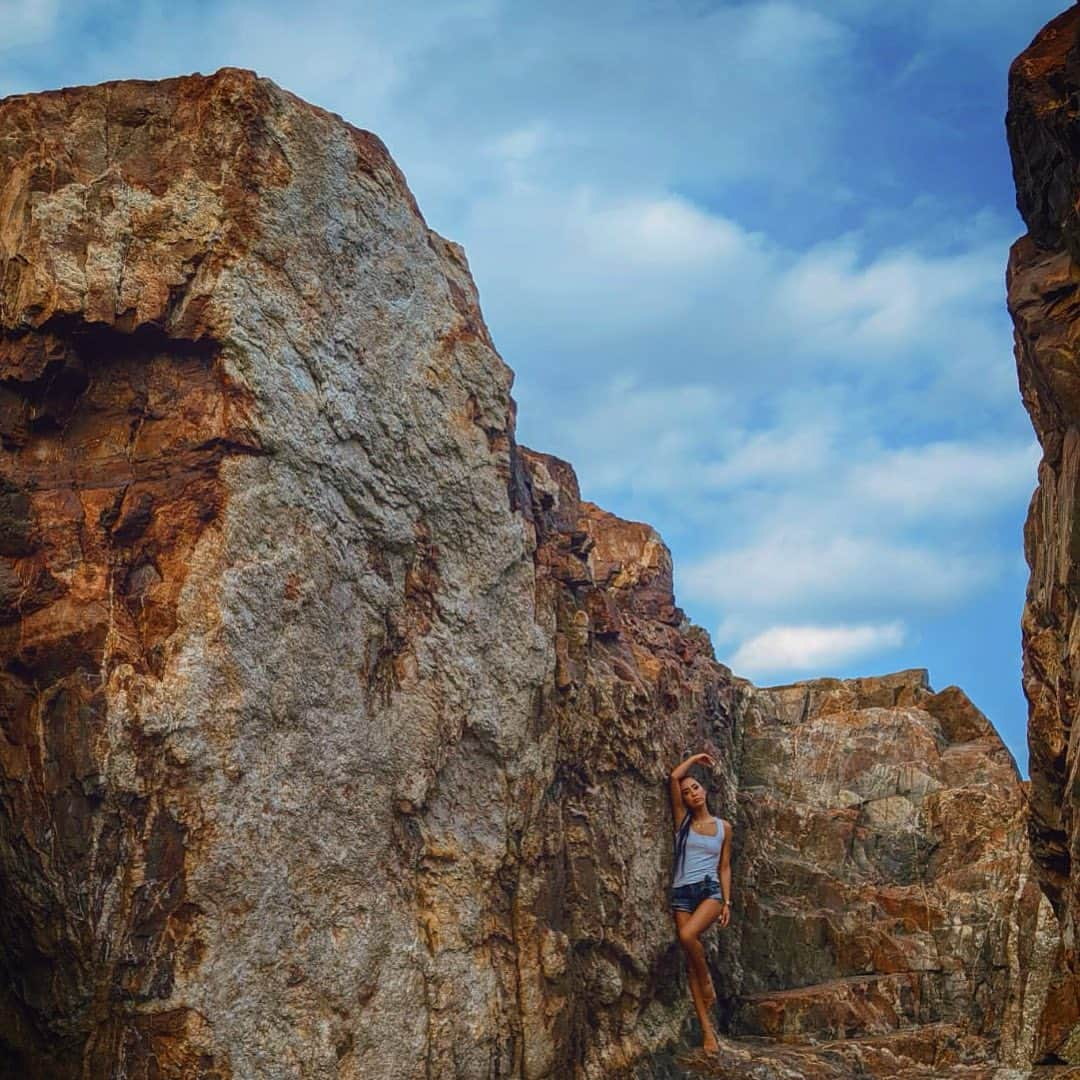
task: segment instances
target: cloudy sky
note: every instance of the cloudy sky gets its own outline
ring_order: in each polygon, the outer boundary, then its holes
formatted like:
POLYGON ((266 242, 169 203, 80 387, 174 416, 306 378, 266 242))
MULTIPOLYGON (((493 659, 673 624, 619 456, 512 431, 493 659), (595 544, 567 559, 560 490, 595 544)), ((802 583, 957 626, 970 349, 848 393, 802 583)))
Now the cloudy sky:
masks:
POLYGON ((1008 62, 1067 0, 892 0, 593 0, 589 3, 464 0, 281 3, 0 0, 0 95, 124 77, 159 77, 232 65, 250 67, 381 136, 405 172, 431 226, 466 246, 493 337, 516 374, 521 441, 574 462, 586 497, 658 528, 674 551, 680 604, 712 633, 719 657, 760 684, 926 666, 936 687, 959 683, 996 724, 1024 768, 1026 711, 1019 687, 1019 619, 1026 579, 1020 533, 1039 455, 1017 391, 1002 281, 1008 247, 1019 231, 1003 129, 1008 62))

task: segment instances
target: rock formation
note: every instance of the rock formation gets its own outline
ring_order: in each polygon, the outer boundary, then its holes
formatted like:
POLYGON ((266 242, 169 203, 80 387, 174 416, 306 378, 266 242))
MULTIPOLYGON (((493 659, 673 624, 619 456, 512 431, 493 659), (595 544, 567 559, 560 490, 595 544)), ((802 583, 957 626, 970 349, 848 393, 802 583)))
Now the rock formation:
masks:
POLYGON ((1077 610, 1080 563, 1077 499, 1080 483, 1080 363, 1076 344, 1080 325, 1080 223, 1076 206, 1080 190, 1080 150, 1077 146, 1075 98, 1080 89, 1080 8, 1074 7, 1049 23, 1011 67, 1007 124, 1019 209, 1029 231, 1012 248, 1008 273, 1009 305, 1016 331, 1016 355, 1022 396, 1043 449, 1038 488, 1030 506, 1024 541, 1031 574, 1023 620, 1024 686, 1029 704, 1032 848, 1043 884, 1062 922, 1064 948, 1062 967, 1071 975, 1071 995, 1057 1020, 1062 1036, 1057 1052, 1061 1059, 1080 1064, 1080 1007, 1077 1003, 1077 934, 1080 928, 1080 727, 1074 724, 1080 688, 1080 622, 1077 610))
POLYGON ((675 1039, 686 1016, 664 895, 670 841, 664 776, 687 744, 730 748, 732 680, 672 603, 670 558, 655 533, 581 503, 568 466, 515 448, 509 371, 491 348, 462 251, 428 230, 401 176, 377 139, 247 73, 228 69, 212 77, 115 84, 9 99, 0 106, 0 325, 2 336, 0 510, 3 634, 0 851, 4 1058, 7 1075, 158 1077, 604 1076, 675 1039))
POLYGON ((681 1057, 691 1037, 682 961, 665 904, 671 842, 666 773, 687 752, 708 744, 723 762, 711 780, 713 810, 737 822, 739 915, 709 942, 728 1033, 805 1041, 801 1049, 728 1041, 725 1054, 763 1076, 834 1067, 837 1051, 808 1041, 841 1039, 867 1075, 1025 1059, 1047 1041, 1043 999, 1060 991, 1026 969, 1023 953, 1057 948, 1053 925, 1025 874, 1020 785, 999 740, 957 691, 932 694, 916 676, 757 691, 715 662, 707 637, 674 605, 670 555, 655 532, 583 502, 570 465, 515 445, 511 374, 492 348, 462 250, 431 232, 381 142, 248 72, 226 69, 213 76, 114 84, 5 99, 0 113, 0 1075, 161 1080, 672 1077, 720 1066, 681 1057))
POLYGON ((921 670, 886 677, 843 681, 826 679, 761 691, 740 727, 738 892, 745 897, 742 916, 733 927, 740 976, 731 1029, 736 1033, 824 1043, 843 1046, 844 1066, 861 1075, 944 1074, 963 1065, 1025 1064, 1045 1056, 1047 997, 1054 994, 1050 973, 1060 939, 1052 912, 1035 879, 1026 836, 1026 801, 1014 761, 990 724, 956 687, 933 694, 921 670))

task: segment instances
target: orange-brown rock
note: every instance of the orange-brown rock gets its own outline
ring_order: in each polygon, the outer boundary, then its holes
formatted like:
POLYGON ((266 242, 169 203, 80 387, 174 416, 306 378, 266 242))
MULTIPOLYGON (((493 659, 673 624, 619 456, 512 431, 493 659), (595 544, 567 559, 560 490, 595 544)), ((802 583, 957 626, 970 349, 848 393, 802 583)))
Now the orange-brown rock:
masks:
MULTIPOLYGON (((922 670, 877 678, 815 681, 761 691, 740 729, 739 797, 741 845, 735 880, 742 914, 734 924, 739 968, 729 992, 733 998, 731 1032, 797 1043, 849 1043, 844 1054, 852 1060, 887 1036, 894 1055, 940 1069, 946 1049, 956 1064, 1025 1066, 1045 1053, 1040 1026, 1047 1014, 1050 974, 1059 944, 1057 923, 1035 879, 1026 836, 1026 798, 1013 759, 989 723, 956 687, 933 693, 922 670)), ((861 1065, 866 1075, 889 1075, 867 1058, 861 1065)))
POLYGON ((1024 687, 1029 703, 1030 825, 1032 848, 1043 884, 1061 921, 1065 948, 1061 992, 1070 1001, 1047 1026, 1047 1038, 1061 1059, 1080 1064, 1080 1029, 1077 1025, 1077 933, 1080 928, 1080 752, 1075 718, 1080 687, 1080 656, 1078 608, 1077 492, 1080 488, 1080 371, 1077 344, 1080 327, 1080 223, 1076 210, 1080 187, 1080 150, 1076 145, 1076 96, 1080 89, 1080 9, 1074 7, 1049 23, 1011 67, 1007 124, 1019 208, 1029 231, 1012 248, 1008 273, 1009 305, 1015 326, 1016 354, 1021 392, 1043 450, 1038 487, 1031 504, 1025 532, 1025 547, 1031 573, 1023 619, 1024 687))
POLYGON ((687 746, 709 740, 725 757, 716 806, 732 811, 731 736, 736 685, 673 604, 670 556, 654 532, 581 503, 570 467, 514 447, 510 373, 492 349, 462 252, 430 231, 379 140, 241 70, 212 76, 88 87, 0 102, 0 1074, 23 1077, 369 1077, 614 1075, 678 1040, 688 1014, 665 896, 670 840, 665 775, 687 746))
POLYGON ((746 692, 714 658, 707 634, 690 625, 673 601, 671 554, 648 525, 624 521, 581 499, 573 469, 556 458, 522 449, 519 461, 530 499, 523 509, 537 540, 537 611, 545 611, 555 644, 554 692, 542 699, 538 746, 550 755, 553 770, 531 830, 523 839, 523 872, 517 881, 518 940, 542 943, 538 963, 521 961, 520 976, 527 1022, 523 1076, 663 1076, 666 1066, 652 1064, 655 1055, 690 1032, 681 963, 666 902, 672 835, 666 776, 688 748, 709 744, 725 763, 712 779, 713 806, 719 814, 734 812, 733 725, 746 692))

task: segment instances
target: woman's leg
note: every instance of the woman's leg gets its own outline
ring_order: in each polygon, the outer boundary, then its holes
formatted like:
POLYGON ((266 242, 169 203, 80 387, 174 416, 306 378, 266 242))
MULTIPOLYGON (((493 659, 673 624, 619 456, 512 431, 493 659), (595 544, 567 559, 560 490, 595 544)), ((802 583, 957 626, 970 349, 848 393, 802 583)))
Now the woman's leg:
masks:
POLYGON ((674 912, 679 939, 687 955, 688 973, 691 993, 703 1034, 703 1048, 715 1049, 717 1044, 708 1011, 716 997, 705 960, 704 948, 698 939, 700 934, 719 917, 721 906, 716 900, 704 900, 693 913, 678 910, 674 912))
POLYGON ((698 967, 690 961, 689 955, 687 958, 688 979, 692 994, 699 993, 703 1006, 708 1009, 715 1005, 716 995, 711 975, 706 966, 705 983, 701 982, 698 967))
POLYGON ((696 1011, 699 1001, 703 1007, 708 1008, 707 1001, 707 994, 703 993, 698 978, 697 973, 692 965, 687 964, 687 968, 688 982, 692 1000, 696 1011))
POLYGON ((689 963, 696 969, 699 983, 703 988, 711 984, 705 958, 704 947, 700 941, 700 936, 719 916, 723 908, 719 901, 707 898, 701 902, 692 914, 679 924, 679 940, 687 954, 689 963))

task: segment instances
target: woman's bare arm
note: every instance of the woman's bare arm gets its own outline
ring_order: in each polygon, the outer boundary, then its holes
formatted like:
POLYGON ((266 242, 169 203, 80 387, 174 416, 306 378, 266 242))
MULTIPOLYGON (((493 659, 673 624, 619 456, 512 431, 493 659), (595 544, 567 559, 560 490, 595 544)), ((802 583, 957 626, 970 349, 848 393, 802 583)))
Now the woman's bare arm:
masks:
POLYGON ((720 918, 720 926, 727 926, 730 917, 731 881, 731 836, 732 828, 730 822, 722 819, 724 829, 724 838, 719 863, 719 878, 725 902, 720 918))

